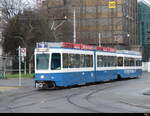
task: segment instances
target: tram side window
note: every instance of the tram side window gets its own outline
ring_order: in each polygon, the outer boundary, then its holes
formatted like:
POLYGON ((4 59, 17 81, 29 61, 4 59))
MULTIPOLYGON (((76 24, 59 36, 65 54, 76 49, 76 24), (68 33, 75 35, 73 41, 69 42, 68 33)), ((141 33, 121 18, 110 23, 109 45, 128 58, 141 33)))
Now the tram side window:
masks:
POLYGON ((97 67, 103 67, 103 56, 97 56, 97 67))
POLYGON ((116 66, 116 61, 117 61, 115 56, 97 56, 97 67, 111 67, 116 66))
POLYGON ((74 58, 75 56, 75 68, 80 68, 80 54, 75 54, 74 58))
POLYGON ((93 67, 93 55, 89 55, 89 63, 90 61, 89 66, 89 67, 93 67))
POLYGON ((125 66, 130 66, 129 58, 125 58, 125 62, 124 60, 125 63, 125 66))
POLYGON ((75 61, 74 54, 68 54, 68 67, 70 68, 74 68, 75 61))
POLYGON ((69 61, 68 55, 69 54, 63 54, 63 68, 68 68, 68 64, 69 62, 68 59, 69 61))
POLYGON ((114 56, 112 56, 110 60, 111 62, 111 66, 117 66, 117 58, 114 56))
POLYGON ((93 67, 93 56, 91 55, 75 54, 70 54, 64 53, 63 56, 63 68, 80 68, 89 67, 93 67))
POLYGON ((52 54, 51 65, 51 70, 61 70, 61 57, 60 53, 54 53, 52 54))
POLYGON ((85 66, 83 67, 93 67, 93 59, 92 55, 85 55, 85 60, 84 58, 85 62, 85 66))
POLYGON ((107 56, 103 56, 103 67, 108 67, 107 63, 108 64, 107 56))
POLYGON ((125 62, 124 60, 125 64, 125 66, 136 66, 135 61, 135 59, 133 58, 125 58, 125 62))
POLYGON ((142 60, 140 59, 136 59, 136 66, 142 66, 142 60))
POLYGON ((107 66, 109 67, 113 66, 113 60, 112 56, 107 56, 107 64, 108 62, 107 66))
POLYGON ((107 58, 108 62, 108 67, 111 67, 116 66, 116 61, 117 61, 115 56, 108 56, 108 60, 107 58))
POLYGON ((118 57, 118 66, 123 66, 123 57, 118 57))
POLYGON ((85 62, 84 58, 85 60, 85 55, 81 54, 80 57, 80 67, 83 68, 85 67, 84 63, 85 65, 84 61, 85 62))
POLYGON ((135 63, 134 58, 130 58, 130 66, 135 66, 135 63))
POLYGON ((110 67, 111 65, 110 56, 105 56, 104 60, 105 62, 105 67, 110 67))
POLYGON ((80 55, 78 54, 68 54, 68 67, 71 68, 79 68, 80 66, 80 55))
POLYGON ((88 56, 86 55, 84 55, 84 67, 88 67, 88 56))

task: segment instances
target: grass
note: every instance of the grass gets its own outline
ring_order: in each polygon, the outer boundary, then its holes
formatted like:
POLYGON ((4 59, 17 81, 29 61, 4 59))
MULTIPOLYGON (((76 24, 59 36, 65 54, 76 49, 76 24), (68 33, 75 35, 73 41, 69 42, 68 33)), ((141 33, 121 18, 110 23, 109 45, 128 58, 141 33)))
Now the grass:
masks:
MULTIPOLYGON (((6 77, 9 78, 19 78, 19 74, 6 74, 6 77)), ((21 74, 21 77, 24 78, 33 78, 34 74, 21 74)))

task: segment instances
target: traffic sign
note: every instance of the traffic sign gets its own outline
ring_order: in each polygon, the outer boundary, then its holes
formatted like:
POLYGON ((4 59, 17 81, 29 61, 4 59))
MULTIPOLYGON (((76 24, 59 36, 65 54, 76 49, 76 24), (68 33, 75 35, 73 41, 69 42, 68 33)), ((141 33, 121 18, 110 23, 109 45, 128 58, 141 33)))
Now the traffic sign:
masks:
POLYGON ((21 48, 21 55, 22 57, 26 57, 26 48, 21 48))
POLYGON ((116 1, 109 1, 109 8, 116 8, 116 1))

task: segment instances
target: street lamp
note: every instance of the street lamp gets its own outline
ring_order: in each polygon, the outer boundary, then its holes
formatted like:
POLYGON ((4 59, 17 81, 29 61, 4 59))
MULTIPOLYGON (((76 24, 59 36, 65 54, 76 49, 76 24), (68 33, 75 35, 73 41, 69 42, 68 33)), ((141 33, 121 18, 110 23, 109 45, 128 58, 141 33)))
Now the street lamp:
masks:
POLYGON ((52 22, 51 30, 55 30, 54 31, 56 30, 62 25, 66 22, 67 18, 67 16, 63 16, 65 17, 61 19, 53 19, 53 24, 52 22), (56 26, 55 25, 55 21, 59 21, 57 20, 63 20, 61 23, 56 26), (54 26, 55 26, 55 27, 54 28, 54 26))
POLYGON ((73 20, 74 24, 73 22, 74 26, 73 27, 74 29, 73 38, 74 38, 73 42, 76 43, 76 36, 77 38, 76 33, 76 10, 74 9, 73 15, 74 19, 73 17, 74 21, 73 20))
POLYGON ((127 37, 130 37, 130 34, 127 34, 127 37))

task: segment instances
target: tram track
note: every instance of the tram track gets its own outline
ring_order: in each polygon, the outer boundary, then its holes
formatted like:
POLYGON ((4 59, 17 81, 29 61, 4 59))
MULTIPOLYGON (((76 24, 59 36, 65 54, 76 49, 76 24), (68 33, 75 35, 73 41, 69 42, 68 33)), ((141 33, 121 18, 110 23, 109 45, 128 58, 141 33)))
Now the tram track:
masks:
POLYGON ((2 112, 4 111, 5 112, 9 112, 13 113, 13 111, 11 107, 10 106, 11 103, 16 100, 22 98, 20 97, 25 97, 29 95, 29 93, 32 94, 33 90, 25 92, 21 93, 23 92, 19 93, 21 92, 18 93, 14 92, 16 93, 11 93, 5 92, 7 93, 2 93, 1 98, 0 96, 1 104, 4 104, 0 106, 4 106, 0 108, 3 109, 2 112))
POLYGON ((105 112, 101 112, 97 107, 96 104, 92 103, 91 98, 96 94, 103 91, 117 87, 122 86, 122 82, 125 82, 123 81, 118 81, 114 82, 110 82, 101 84, 87 85, 76 87, 68 88, 64 89, 50 90, 42 91, 38 91, 34 89, 31 90, 31 87, 28 91, 25 89, 22 90, 26 92, 20 92, 16 94, 10 94, 6 97, 10 98, 8 100, 8 104, 5 110, 6 110, 13 113, 17 111, 17 110, 21 108, 25 108, 33 106, 33 105, 38 106, 43 105, 40 107, 44 109, 48 108, 47 109, 51 106, 50 103, 53 102, 55 103, 58 99, 59 100, 62 102, 66 102, 79 109, 84 112, 104 113, 105 112), (30 100, 36 96, 37 96, 41 99, 38 99, 32 102, 25 102, 20 104, 21 99, 22 100, 26 99, 26 98, 30 100), (45 97, 41 98, 38 95, 38 94, 45 97), (75 100, 78 100, 82 102, 78 102, 75 100), (19 104, 17 104, 18 102, 19 104))
MULTIPOLYGON (((125 81, 120 81, 112 82, 112 83, 110 82, 106 83, 108 82, 104 83, 101 87, 99 84, 93 85, 96 87, 92 88, 92 91, 90 88, 90 91, 86 92, 77 93, 71 95, 67 97, 67 101, 71 104, 79 108, 81 108, 87 111, 90 111, 96 113, 105 113, 98 110, 100 109, 96 110, 97 108, 96 104, 92 103, 91 99, 93 95, 94 95, 100 92, 110 89, 117 87, 122 86, 122 82, 126 81, 124 80, 125 81), (90 104, 90 106, 93 106, 95 107, 89 107, 89 106, 89 105, 85 104, 84 106, 75 101, 74 98, 78 97, 79 95, 79 99, 83 99, 81 101, 87 100, 85 101, 89 104, 90 104), (84 94, 86 95, 82 96, 82 98, 80 98, 80 94, 81 95, 84 94), (88 94, 85 94, 86 93, 88 94)), ((120 108, 114 106, 114 108, 120 109, 120 111, 124 112, 124 110, 120 108)), ((131 112, 129 109, 128 112, 131 112)))
MULTIPOLYGON (((83 94, 83 92, 82 92, 85 88, 83 87, 82 89, 82 87, 78 89, 79 91, 78 90, 76 94, 76 91, 72 93, 68 96, 66 93, 61 95, 58 97, 53 97, 49 99, 50 98, 46 99, 41 99, 38 101, 33 102, 29 103, 25 103, 20 105, 15 104, 18 103, 15 101, 21 100, 21 99, 29 97, 33 95, 33 96, 37 96, 35 95, 39 94, 39 91, 35 91, 35 90, 28 91, 24 93, 25 92, 21 93, 23 92, 17 94, 13 94, 9 95, 10 98, 10 96, 14 98, 10 99, 9 98, 9 103, 7 107, 7 110, 10 112, 16 112, 13 110, 20 108, 27 107, 33 105, 37 105, 43 103, 45 103, 58 100, 63 99, 67 99, 68 102, 73 105, 79 108, 85 109, 92 112, 99 112, 93 109, 86 108, 74 103, 71 99, 73 97, 83 94)), ((98 91, 100 90, 98 89, 99 90, 95 90, 95 86, 94 88, 91 93, 91 90, 91 89, 84 92, 85 94, 89 92, 90 92, 87 96, 84 96, 87 98, 98 91)), ((53 93, 53 90, 49 92, 52 92, 51 94, 48 94, 48 96, 52 95, 53 93)), ((71 91, 69 89, 65 89, 63 90, 67 90, 71 91)), ((107 89, 105 88, 103 89, 99 89, 101 90, 107 89)), ((59 91, 61 90, 56 90, 56 92, 59 91)), ((74 90, 74 88, 70 89, 73 90, 74 90)), ((44 95, 47 95, 47 94, 44 93, 44 95)), ((88 87, 90 88, 89 85, 88 87)))
POLYGON ((15 101, 19 100, 20 99, 24 99, 22 98, 28 97, 34 94, 34 95, 38 93, 34 90, 30 90, 32 91, 23 92, 23 93, 12 94, 7 97, 10 98, 9 101, 8 106, 7 104, 6 110, 8 110, 8 112, 14 113, 15 112, 14 109, 23 107, 33 105, 33 103, 28 104, 20 105, 14 107, 14 105, 16 105, 15 101))
MULTIPOLYGON (((39 94, 40 94, 42 93, 38 93, 41 91, 31 90, 33 91, 29 91, 25 93, 23 93, 20 95, 15 95, 17 94, 12 95, 13 97, 14 98, 8 101, 10 101, 8 106, 7 109, 11 112, 15 112, 13 110, 20 108, 26 107, 34 105, 42 104, 53 101, 57 100, 64 99, 66 98, 66 94, 61 95, 63 96, 53 97, 49 99, 50 98, 46 99, 48 98, 42 99, 40 99, 30 103, 25 103, 20 105, 16 105, 17 101, 18 101, 27 97, 28 99, 30 96, 34 96, 33 97, 39 94)), ((54 90, 46 90, 47 91, 45 94, 45 90, 44 91, 43 96, 48 94, 46 94, 47 92, 51 92, 54 90)), ((49 96, 53 94, 54 93, 50 94, 47 95, 49 95, 49 96)))
MULTIPOLYGON (((101 91, 102 91, 112 88, 116 87, 121 86, 121 84, 115 85, 111 85, 113 84, 110 85, 106 87, 104 85, 104 88, 102 88, 94 89, 88 92, 76 93, 73 94, 69 96, 67 96, 67 101, 71 104, 79 108, 81 108, 88 111, 96 113, 105 113, 103 112, 98 111, 100 110, 95 110, 97 109, 96 106, 89 101, 89 98, 93 95, 101 91), (82 98, 82 101, 85 100, 86 100, 88 105, 86 107, 85 105, 83 106, 79 104, 77 104, 77 102, 72 99, 76 97, 77 97, 83 94, 87 94, 85 93, 89 93, 82 98), (89 107, 91 106, 95 106, 93 107, 89 107), (89 104, 90 106, 88 106, 89 104)), ((97 85, 95 85, 96 87, 94 88, 97 88, 97 85)))

